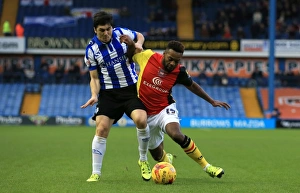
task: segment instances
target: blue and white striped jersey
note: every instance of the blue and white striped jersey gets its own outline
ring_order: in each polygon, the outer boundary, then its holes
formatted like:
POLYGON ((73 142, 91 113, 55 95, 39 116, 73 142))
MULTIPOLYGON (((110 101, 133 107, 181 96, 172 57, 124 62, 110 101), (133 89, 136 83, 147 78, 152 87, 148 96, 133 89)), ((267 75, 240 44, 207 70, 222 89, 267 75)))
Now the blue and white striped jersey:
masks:
POLYGON ((96 35, 95 35, 86 48, 86 51, 84 60, 90 71, 94 70, 98 70, 98 73, 100 81, 100 89, 107 89, 122 88, 136 83, 138 78, 135 68, 135 63, 129 63, 126 55, 127 47, 125 43, 120 43, 120 36, 124 34, 130 36, 134 41, 137 37, 136 31, 132 31, 126 28, 114 28, 112 32, 112 38, 109 44, 104 43, 100 42, 96 35))

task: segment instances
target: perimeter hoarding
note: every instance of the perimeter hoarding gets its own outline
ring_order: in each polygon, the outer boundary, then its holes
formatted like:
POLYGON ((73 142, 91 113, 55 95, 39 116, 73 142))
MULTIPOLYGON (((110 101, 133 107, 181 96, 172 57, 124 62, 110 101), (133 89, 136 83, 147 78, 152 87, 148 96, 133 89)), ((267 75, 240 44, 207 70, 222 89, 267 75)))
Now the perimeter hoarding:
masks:
MULTIPOLYGON (((89 42, 92 38, 65 38, 43 37, 27 37, 27 49, 51 49, 53 50, 58 49, 81 49, 84 51, 89 42)), ((210 41, 185 41, 181 41, 184 45, 186 50, 213 51, 240 51, 240 44, 239 40, 232 40, 210 41)), ((144 44, 144 48, 146 49, 161 50, 165 49, 169 41, 145 40, 144 44)))
POLYGON ((180 122, 182 127, 199 128, 212 128, 239 129, 274 129, 276 128, 275 119, 258 119, 238 118, 200 118, 194 117, 190 118, 186 118, 182 117, 180 122))
MULTIPOLYGON (((274 97, 274 106, 279 110, 281 119, 289 119, 300 120, 300 88, 276 88, 274 93, 270 93, 275 96, 274 97)), ((268 97, 269 93, 268 89, 264 88, 260 89, 261 96, 262 106, 265 111, 267 111, 269 107, 268 106, 268 97)))
POLYGON ((280 128, 289 129, 300 129, 300 120, 293 120, 289 119, 286 119, 282 120, 277 120, 276 125, 276 127, 280 128))
POLYGON ((68 125, 72 126, 81 125, 85 125, 86 121, 86 118, 84 117, 77 117, 57 116, 43 116, 35 115, 33 116, 0 116, 0 125, 68 125))
MULTIPOLYGON (((250 119, 244 118, 240 119, 236 118, 211 118, 191 117, 181 117, 180 120, 181 127, 188 128, 209 128, 214 129, 212 128, 223 129, 275 129, 276 127, 276 120, 271 118, 272 119, 250 119)), ((135 125, 133 121, 129 118, 127 116, 123 116, 116 124, 115 126, 124 127, 134 127, 135 125)), ((95 123, 89 118, 86 119, 89 120, 85 123, 89 126, 95 126, 95 123)))
MULTIPOLYGON (((185 47, 185 50, 189 50, 208 51, 240 51, 240 44, 239 40, 221 40, 219 41, 215 40, 211 41, 207 40, 195 41, 183 41, 185 40, 181 41, 185 47)), ((170 41, 160 41, 152 40, 154 41, 148 40, 146 40, 144 44, 145 49, 164 50, 169 42, 170 41)))
MULTIPOLYGON (((242 52, 269 52, 269 40, 241 40, 240 47, 242 52)), ((278 52, 300 53, 300 41, 298 40, 284 40, 280 39, 282 40, 275 40, 275 51, 278 52)))
MULTIPOLYGON (((182 127, 187 128, 196 128, 203 129, 201 128, 222 129, 276 129, 276 119, 249 119, 245 118, 241 119, 219 118, 215 118, 183 117, 180 122, 182 127)), ((35 115, 37 116, 0 116, 0 125, 54 125, 58 125, 81 126, 85 125, 88 126, 95 126, 95 121, 92 120, 91 117, 73 117, 57 116, 53 117, 43 116, 35 115)), ((300 120, 277 120, 277 127, 290 128, 300 128, 300 120)), ((114 126, 123 127, 135 127, 134 123, 131 119, 124 115, 114 126)))
POLYGON ((25 38, 19 37, 21 38, 9 37, 1 37, 0 40, 0 53, 21 54, 19 53, 24 54, 25 52, 25 38))

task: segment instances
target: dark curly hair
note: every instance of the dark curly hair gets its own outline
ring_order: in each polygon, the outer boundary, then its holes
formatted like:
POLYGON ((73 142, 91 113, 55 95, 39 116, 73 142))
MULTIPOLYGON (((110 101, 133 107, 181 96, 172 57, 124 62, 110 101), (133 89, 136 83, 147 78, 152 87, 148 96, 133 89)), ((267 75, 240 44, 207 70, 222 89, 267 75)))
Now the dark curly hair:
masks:
POLYGON ((182 53, 183 54, 185 49, 184 45, 182 43, 178 41, 173 40, 169 42, 166 49, 169 50, 167 49, 171 49, 179 53, 182 53))

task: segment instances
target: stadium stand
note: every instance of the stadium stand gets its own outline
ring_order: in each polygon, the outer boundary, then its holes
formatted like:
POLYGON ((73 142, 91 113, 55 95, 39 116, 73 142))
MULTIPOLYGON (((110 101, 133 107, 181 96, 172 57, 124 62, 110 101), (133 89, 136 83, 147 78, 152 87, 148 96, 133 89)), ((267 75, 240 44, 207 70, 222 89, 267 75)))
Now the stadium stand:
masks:
MULTIPOLYGON (((123 1, 119 0, 109 1, 99 1, 93 0, 87 1, 73 0, 73 7, 57 6, 21 6, 20 4, 16 23, 23 23, 26 16, 69 16, 70 12, 66 11, 75 8, 93 8, 116 9, 121 10, 126 9, 126 15, 121 13, 115 19, 115 26, 124 26, 144 33, 150 39, 168 39, 177 37, 183 39, 190 36, 188 33, 181 36, 177 36, 177 28, 179 29, 178 33, 188 30, 179 28, 176 21, 177 16, 177 5, 176 0, 166 1, 153 0, 151 1, 123 1)), ((237 0, 193 0, 191 4, 192 8, 193 32, 190 32, 196 40, 205 39, 238 39, 245 38, 260 39, 268 37, 267 2, 259 0, 246 1, 242 2, 237 0)), ((79 37, 90 38, 93 34, 91 17, 77 19, 77 22, 69 26, 63 26, 49 27, 38 25, 33 28, 25 24, 25 36, 30 37, 79 37)), ((299 23, 300 17, 298 13, 300 9, 295 0, 286 0, 288 1, 279 0, 277 4, 278 17, 276 27, 276 39, 299 39, 300 35, 299 30, 299 23)), ((188 14, 179 14, 187 16, 188 14)), ((185 20, 190 20, 186 17, 185 20)))
MULTIPOLYGON (((240 0, 193 0, 193 11, 195 40, 196 39, 261 39, 268 38, 268 1, 258 0, 238 1, 240 0)), ((299 30, 299 21, 300 17, 298 13, 299 11, 299 1, 293 0, 277 0, 277 12, 276 35, 276 39, 299 39, 300 35, 299 30)))
MULTIPOLYGON (((124 26, 139 31, 143 32, 147 39, 175 39, 177 35, 176 29, 177 25, 177 9, 176 0, 162 0, 124 1, 120 0, 108 1, 88 0, 90 1, 74 0, 72 7, 58 6, 36 6, 32 5, 26 6, 19 5, 15 23, 23 23, 25 17, 32 16, 47 16, 66 17, 70 16, 72 9, 81 8, 85 9, 88 8, 118 9, 126 12, 115 17, 115 26, 124 26)), ((235 38, 239 39, 238 30, 242 28, 244 32, 244 38, 266 38, 267 36, 265 1, 259 0, 248 0, 243 2, 236 0, 193 0, 187 2, 192 2, 194 39, 196 40, 205 39, 222 39, 223 35, 224 25, 228 25, 231 35, 227 37, 235 38), (260 36, 253 35, 253 16, 256 11, 260 12, 263 16, 261 22, 265 25, 261 32, 260 36), (208 31, 209 37, 200 36, 200 30, 202 27, 208 31), (230 13, 240 14, 243 13, 237 22, 235 17, 230 13), (215 32, 209 27, 215 26, 215 32)), ((5 101, 0 104, 0 115, 20 115, 20 110, 23 96, 25 92, 41 92, 41 103, 38 113, 40 115, 57 116, 55 115, 68 116, 89 116, 93 114, 94 108, 80 109, 80 105, 86 101, 90 96, 89 86, 85 82, 82 84, 70 84, 66 81, 59 84, 49 84, 54 82, 49 77, 49 82, 38 84, 28 84, 23 81, 4 81, 2 73, 6 70, 0 64, 0 90, 4 92, 0 97, 0 101, 5 101)), ((224 109, 214 107, 188 91, 182 86, 176 86, 173 91, 173 95, 177 102, 178 108, 180 112, 180 116, 189 117, 198 116, 196 117, 239 118, 248 117, 243 104, 242 97, 240 93, 240 87, 258 87, 268 85, 266 78, 262 86, 247 78, 228 77, 228 84, 222 86, 214 81, 212 77, 207 77, 202 81, 196 80, 212 98, 228 102, 232 108, 229 112, 224 109)), ((75 23, 70 22, 69 25, 59 26, 29 25, 24 25, 26 37, 63 37, 74 38, 78 37, 89 38, 93 36, 91 15, 87 14, 89 16, 77 18, 75 23)), ((299 7, 295 6, 295 0, 277 0, 278 13, 283 12, 288 15, 282 19, 280 14, 278 20, 276 38, 292 38, 299 39, 299 28, 300 14, 294 14, 299 12, 299 7), (296 32, 293 37, 291 31, 292 27, 296 32), (285 6, 283 2, 287 2, 290 6, 285 6)), ((287 86, 297 86, 298 79, 286 74, 280 76, 276 83, 276 87, 287 86)), ((0 0, 0 10, 3 10, 3 0, 0 0)), ((40 63, 39 59, 34 63, 40 63)))
MULTIPOLYGON (((71 16, 66 11, 66 9, 72 10, 72 8, 78 8, 89 9, 93 8, 97 9, 117 9, 121 10, 128 7, 128 15, 124 16, 121 11, 115 18, 115 26, 119 26, 131 28, 131 29, 146 33, 152 28, 161 28, 163 33, 161 36, 169 35, 168 34, 164 34, 166 29, 176 27, 176 23, 174 20, 170 21, 166 18, 159 21, 153 21, 149 20, 149 16, 152 11, 162 7, 158 3, 153 6, 148 6, 147 1, 139 1, 135 2, 131 1, 125 2, 120 0, 110 1, 97 1, 95 0, 87 1, 73 0, 73 6, 68 8, 64 6, 36 6, 32 5, 26 6, 19 5, 19 11, 17 17, 17 22, 24 23, 24 17, 51 16, 58 16, 56 17, 71 16), (149 9, 133 9, 134 7, 149 7, 149 9)), ((81 17, 76 19, 76 23, 71 24, 62 26, 48 26, 37 24, 32 29, 32 25, 24 25, 25 31, 25 36, 30 37, 78 37, 91 38, 93 35, 91 14, 87 17, 81 17)), ((172 13, 173 15, 176 13, 172 13)))
POLYGON ((245 111, 246 117, 251 118, 263 118, 264 116, 262 111, 262 107, 260 102, 260 98, 258 92, 256 88, 240 88, 241 97, 243 102, 244 109, 245 111))
POLYGON ((81 109, 80 106, 86 102, 86 100, 90 98, 90 89, 88 85, 81 85, 59 84, 48 84, 43 86, 43 89, 41 95, 41 102, 38 115, 57 116, 72 116, 76 117, 77 116, 89 116, 93 115, 94 107, 92 108, 81 109))
POLYGON ((239 90, 239 87, 235 86, 229 87, 213 86, 202 86, 205 91, 213 98, 217 100, 223 101, 227 101, 232 108, 228 111, 223 108, 215 108, 210 104, 187 90, 184 86, 176 85, 173 90, 172 95, 176 101, 178 110, 179 110, 180 116, 185 117, 202 117, 209 118, 213 117, 218 118, 230 118, 228 117, 237 118, 246 118, 245 113, 239 90))
MULTIPOLYGON (((208 103, 192 93, 187 91, 185 87, 180 85, 176 85, 173 90, 173 95, 177 103, 178 108, 181 117, 201 117, 230 118, 228 117, 237 118, 244 118, 245 114, 243 105, 239 91, 239 87, 217 87, 203 86, 206 92, 214 98, 219 100, 226 101, 230 104, 232 109, 228 111, 222 108, 214 108, 208 103)), ((57 116, 79 116, 88 117, 93 115, 94 107, 83 109, 79 108, 90 96, 90 89, 88 85, 64 84, 47 84, 43 86, 41 94, 41 100, 38 112, 38 115, 57 116)), ((5 102, 0 103, 0 115, 9 116, 16 116, 20 115, 20 111, 24 94, 28 87, 24 84, 0 84, 0 90, 4 92, 0 96, 0 100, 5 102)), ((31 91, 32 87, 29 87, 31 91)))
MULTIPOLYGON (((184 39, 192 35, 196 40, 205 39, 239 39, 243 38, 262 39, 268 37, 267 5, 265 1, 257 0, 241 2, 237 0, 213 0, 209 1, 203 0, 193 0, 191 4, 193 14, 190 16, 193 21, 192 27, 194 31, 189 34, 185 34, 178 36, 178 38, 184 39)), ((124 26, 144 33, 150 39, 164 39, 177 38, 177 27, 180 33, 187 32, 187 29, 179 28, 176 21, 180 15, 185 15, 184 21, 189 21, 188 15, 181 11, 177 16, 177 5, 175 0, 169 2, 156 0, 150 1, 125 1, 118 0, 112 1, 99 1, 93 0, 87 1, 73 0, 73 6, 67 8, 69 11, 75 8, 92 8, 117 9, 119 10, 126 9, 127 13, 122 15, 121 10, 115 20, 115 26, 124 26)), ((65 26, 47 27, 36 24, 34 29, 30 26, 25 26, 25 36, 30 37, 80 37, 89 38, 93 35, 92 28, 92 22, 90 17, 78 18, 77 22, 69 26, 65 26)), ((299 30, 299 21, 300 17, 298 13, 299 7, 295 5, 296 1, 288 0, 286 6, 284 1, 277 1, 277 8, 278 16, 276 28, 277 29, 276 36, 277 39, 299 39, 300 35, 299 30)), ((17 22, 23 23, 26 16, 69 16, 71 12, 67 12, 65 6, 21 6, 20 4, 17 18, 17 22)))
POLYGON ((0 104, 0 115, 9 116, 16 116, 20 115, 20 108, 22 103, 24 91, 25 91, 25 85, 23 84, 0 84, 0 92, 1 90, 0 99, 1 103, 0 104))

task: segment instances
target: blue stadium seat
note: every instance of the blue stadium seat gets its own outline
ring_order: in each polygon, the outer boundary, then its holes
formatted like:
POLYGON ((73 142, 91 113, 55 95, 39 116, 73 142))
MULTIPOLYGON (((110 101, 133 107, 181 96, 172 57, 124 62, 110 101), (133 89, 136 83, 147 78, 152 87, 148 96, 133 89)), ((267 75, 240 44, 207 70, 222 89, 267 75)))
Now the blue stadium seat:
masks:
POLYGON ((229 103, 231 109, 227 111, 223 108, 217 108, 213 107, 208 103, 194 94, 187 90, 184 86, 177 85, 173 88, 173 92, 172 94, 176 102, 180 117, 193 117, 216 118, 245 118, 245 113, 242 101, 239 90, 239 87, 235 86, 234 87, 202 86, 202 87, 212 98, 229 103))
POLYGON ((93 115, 94 111, 94 107, 88 107, 85 109, 81 109, 80 106, 86 102, 90 97, 90 89, 88 85, 81 85, 59 84, 45 84, 42 91, 42 95, 41 104, 39 110, 39 115, 56 116, 82 116, 84 117, 93 115))
POLYGON ((0 84, 0 88, 1 92, 0 99, 1 103, 0 108, 0 115, 5 116, 19 116, 23 98, 24 93, 25 89, 25 85, 23 84, 0 84))

